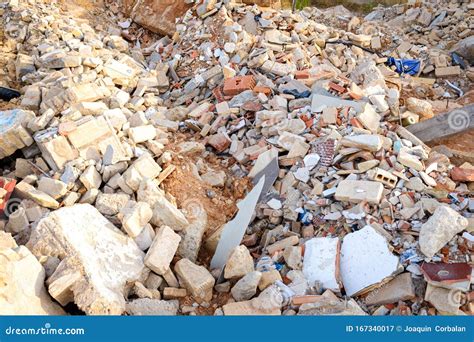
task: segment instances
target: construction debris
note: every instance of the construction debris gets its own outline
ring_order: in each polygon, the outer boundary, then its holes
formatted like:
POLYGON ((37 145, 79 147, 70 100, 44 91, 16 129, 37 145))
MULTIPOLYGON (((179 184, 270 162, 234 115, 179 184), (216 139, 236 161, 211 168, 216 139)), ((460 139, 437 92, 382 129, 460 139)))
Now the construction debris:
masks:
POLYGON ((423 143, 429 134, 409 127, 433 126, 441 133, 461 134, 472 126, 472 48, 473 6, 447 0, 421 2, 376 8, 364 18, 342 8, 322 10, 312 7, 294 12, 280 8, 280 1, 122 1, 123 12, 117 3, 100 11, 108 20, 76 20, 55 2, 36 0, 25 2, 11 0, 1 7, 0 86, 19 90, 20 94, 0 103, 0 284, 0 314, 70 314, 72 310, 89 315, 380 315, 474 314, 471 278, 474 243, 474 164, 452 158, 448 150, 423 143), (417 68, 404 71, 396 66, 409 60, 417 68))

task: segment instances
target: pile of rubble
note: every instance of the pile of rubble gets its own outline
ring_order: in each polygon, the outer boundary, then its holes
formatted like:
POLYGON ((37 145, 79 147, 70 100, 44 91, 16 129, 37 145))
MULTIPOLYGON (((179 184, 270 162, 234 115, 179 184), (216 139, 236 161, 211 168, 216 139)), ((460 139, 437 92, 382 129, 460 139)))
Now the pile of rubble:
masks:
POLYGON ((119 26, 102 31, 64 13, 55 5, 36 0, 24 1, 11 0, 1 9, 3 30, 0 63, 4 86, 21 88, 21 97, 0 105, 0 153, 3 175, 0 179, 0 230, 0 314, 55 314, 81 312, 86 314, 187 315, 396 315, 474 314, 471 284, 474 219, 474 164, 452 165, 448 157, 424 144, 403 125, 426 120, 447 109, 463 107, 454 100, 472 87, 472 35, 474 6, 445 1, 431 1, 419 7, 400 7, 375 12, 364 19, 342 11, 308 9, 295 13, 226 1, 187 1, 190 8, 176 24, 174 33, 142 48, 139 41, 127 41, 129 25, 118 16, 119 26), (420 71, 433 79, 401 74, 385 65, 388 57, 429 59, 420 71), (400 23, 400 29, 389 29, 394 22, 400 23))

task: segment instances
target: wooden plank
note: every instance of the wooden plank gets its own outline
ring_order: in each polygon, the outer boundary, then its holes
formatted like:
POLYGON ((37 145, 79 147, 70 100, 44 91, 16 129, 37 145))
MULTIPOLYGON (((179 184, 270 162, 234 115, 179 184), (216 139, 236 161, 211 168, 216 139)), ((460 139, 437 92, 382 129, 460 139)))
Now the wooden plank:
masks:
POLYGON ((406 129, 415 135, 424 142, 427 142, 443 138, 469 130, 474 129, 474 104, 473 104, 438 115, 433 118, 408 126, 406 129))

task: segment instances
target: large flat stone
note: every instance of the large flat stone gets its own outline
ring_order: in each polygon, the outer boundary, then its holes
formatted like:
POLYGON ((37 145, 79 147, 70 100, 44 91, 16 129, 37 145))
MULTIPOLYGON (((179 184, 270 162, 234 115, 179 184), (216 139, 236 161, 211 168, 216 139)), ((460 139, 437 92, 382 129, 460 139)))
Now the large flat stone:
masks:
POLYGON ((452 239, 457 234, 467 228, 468 224, 468 220, 449 207, 443 205, 436 208, 434 213, 427 222, 423 224, 420 231, 419 242, 421 251, 428 257, 432 257, 452 239))
POLYGON ((53 256, 60 258, 61 262, 49 281, 55 286, 49 291, 62 298, 69 292, 76 305, 87 314, 110 314, 121 315, 125 309, 125 302, 126 286, 139 280, 144 276, 143 252, 139 249, 135 242, 124 234, 89 204, 77 204, 71 207, 62 208, 51 213, 40 221, 33 232, 27 245, 36 257, 53 256), (70 281, 71 274, 78 278, 74 281, 70 281))
POLYGON ((65 314, 61 307, 52 301, 52 299, 44 287, 45 271, 43 267, 29 250, 23 246, 18 247, 13 239, 10 235, 0 231, 0 315, 61 315, 65 314))

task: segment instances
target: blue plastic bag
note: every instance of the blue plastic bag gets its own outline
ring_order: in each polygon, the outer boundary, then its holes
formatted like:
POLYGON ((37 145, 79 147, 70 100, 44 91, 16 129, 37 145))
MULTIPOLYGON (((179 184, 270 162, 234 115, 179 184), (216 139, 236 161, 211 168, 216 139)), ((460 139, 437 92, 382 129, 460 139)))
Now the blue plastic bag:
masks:
POLYGON ((397 73, 402 74, 416 75, 420 70, 421 65, 421 61, 419 60, 407 59, 397 59, 393 57, 389 57, 386 63, 389 67, 395 65, 397 73))

